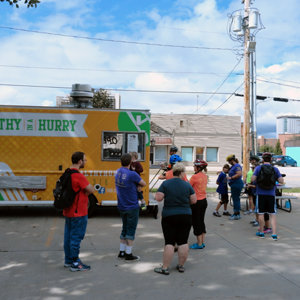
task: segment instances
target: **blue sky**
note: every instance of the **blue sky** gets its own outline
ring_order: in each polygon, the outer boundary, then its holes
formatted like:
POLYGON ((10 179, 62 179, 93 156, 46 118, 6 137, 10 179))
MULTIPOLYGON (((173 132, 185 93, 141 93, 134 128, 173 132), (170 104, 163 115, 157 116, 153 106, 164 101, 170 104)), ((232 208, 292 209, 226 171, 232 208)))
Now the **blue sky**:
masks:
MULTIPOLYGON (((150 109, 152 113, 190 113, 240 115, 243 119, 243 98, 233 96, 226 101, 227 97, 237 89, 239 93, 243 93, 243 87, 238 88, 243 82, 243 60, 235 51, 227 49, 242 49, 239 43, 231 40, 227 32, 228 14, 243 7, 240 0, 225 1, 217 0, 180 0, 176 1, 164 0, 139 1, 131 0, 114 1, 86 0, 42 0, 38 7, 28 9, 22 6, 18 9, 1 2, 0 23, 0 104, 35 105, 55 105, 56 97, 68 94, 73 83, 89 83, 95 88, 129 89, 134 90, 159 90, 200 92, 192 94, 121 92, 122 108, 133 108, 150 109), (14 30, 2 27, 10 27, 27 30, 93 38, 84 39, 14 30), (54 86, 59 88, 34 88, 13 86, 18 84, 42 86, 54 86), (131 44, 103 41, 108 40, 138 42, 131 44), (149 44, 184 46, 180 47, 153 46, 149 44), (137 43, 149 43, 144 45, 137 43), (234 69, 233 74, 228 75, 234 69)), ((252 7, 259 8, 265 29, 257 33, 257 94, 273 97, 281 97, 300 99, 300 33, 298 29, 300 25, 300 11, 296 0, 273 0, 270 7, 270 0, 253 1, 252 7)), ((293 101, 283 103, 266 100, 258 105, 258 133, 270 137, 274 136, 277 115, 290 113, 299 114, 299 102, 293 101)))

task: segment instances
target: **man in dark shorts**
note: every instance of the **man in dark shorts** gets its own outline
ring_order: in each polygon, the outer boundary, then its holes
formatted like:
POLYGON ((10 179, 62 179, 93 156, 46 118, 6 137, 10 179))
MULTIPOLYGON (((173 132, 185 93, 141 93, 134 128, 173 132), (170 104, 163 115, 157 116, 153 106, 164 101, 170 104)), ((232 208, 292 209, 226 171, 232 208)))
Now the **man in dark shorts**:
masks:
POLYGON ((272 188, 268 189, 260 187, 257 181, 261 171, 262 167, 266 165, 273 169, 274 174, 276 181, 280 184, 284 184, 283 178, 279 172, 278 168, 271 166, 270 161, 271 163, 272 154, 267 152, 262 155, 263 161, 263 165, 257 166, 251 179, 252 182, 256 182, 256 212, 258 213, 259 225, 259 230, 256 234, 256 236, 263 238, 265 237, 264 231, 264 214, 267 213, 271 216, 271 221, 273 233, 271 236, 273 240, 277 241, 276 222, 276 211, 277 213, 275 197, 276 184, 274 184, 272 188))

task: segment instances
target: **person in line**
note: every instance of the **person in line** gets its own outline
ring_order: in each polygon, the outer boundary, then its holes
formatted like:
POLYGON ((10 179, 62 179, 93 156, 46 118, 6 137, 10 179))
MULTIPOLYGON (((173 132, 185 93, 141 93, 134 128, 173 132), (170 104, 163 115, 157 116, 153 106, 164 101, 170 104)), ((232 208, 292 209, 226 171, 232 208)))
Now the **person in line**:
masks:
POLYGON ((263 160, 263 165, 257 166, 252 177, 252 182, 256 182, 256 195, 257 193, 256 202, 256 210, 258 214, 259 224, 259 231, 255 233, 257 237, 263 238, 265 237, 264 228, 264 214, 267 213, 271 216, 272 234, 271 236, 274 241, 277 241, 276 214, 277 212, 275 196, 276 185, 276 181, 280 184, 285 184, 282 176, 277 168, 271 165, 272 154, 268 152, 264 152, 262 156, 263 160), (267 174, 270 170, 270 175, 264 175, 270 186, 266 187, 262 187, 260 183, 260 178, 262 173, 262 168, 264 169, 263 173, 267 174), (275 180, 272 182, 270 181, 275 180))
MULTIPOLYGON (((159 177, 160 180, 167 180, 173 178, 173 167, 177 162, 181 162, 182 160, 180 156, 176 155, 177 156, 173 156, 172 160, 170 157, 170 161, 172 161, 173 162, 169 164, 167 168, 167 171, 165 172, 161 175, 159 177)), ((188 180, 186 175, 184 172, 184 175, 183 180, 188 182, 188 180)))
POLYGON ((208 178, 206 174, 207 170, 207 165, 206 161, 202 160, 196 159, 194 163, 194 168, 195 174, 191 176, 190 183, 194 189, 196 193, 197 198, 197 202, 191 206, 192 210, 192 218, 193 232, 196 237, 197 242, 191 245, 189 249, 203 249, 205 246, 205 242, 206 228, 204 220, 207 206, 208 206, 206 196, 206 191, 208 180, 208 178))
MULTIPOLYGON (((88 219, 88 206, 89 200, 88 195, 94 192, 94 188, 82 173, 78 172, 71 174, 72 187, 76 194, 73 204, 70 207, 63 209, 63 214, 65 218, 64 241, 64 248, 65 260, 64 267, 69 268, 71 272, 91 270, 90 266, 85 264, 79 259, 80 247, 81 242, 84 238, 86 231, 88 219)), ((73 153, 71 158, 72 164, 70 168, 71 169, 79 171, 80 169, 84 168, 87 161, 85 154, 82 151, 73 153)))
MULTIPOLYGON (((141 176, 142 171, 143 173, 143 168, 141 164, 138 160, 138 153, 136 152, 130 152, 131 157, 132 155, 132 160, 130 166, 130 170, 134 171, 139 175, 141 176)), ((141 186, 138 185, 137 188, 138 199, 141 203, 141 208, 142 210, 146 210, 146 204, 143 196, 143 192, 141 186)))
POLYGON ((244 185, 242 178, 242 168, 234 154, 231 154, 233 155, 229 155, 226 159, 227 161, 231 166, 231 167, 228 174, 229 185, 231 188, 231 194, 233 202, 234 213, 230 216, 229 220, 239 220, 240 218, 240 195, 244 185))
POLYGON ((165 181, 161 184, 155 195, 155 199, 160 202, 164 199, 164 205, 162 211, 162 217, 161 224, 165 242, 162 267, 155 268, 154 272, 166 275, 169 275, 169 268, 173 259, 175 244, 178 244, 178 264, 175 269, 182 273, 185 271, 184 265, 188 256, 188 240, 190 231, 192 224, 192 213, 190 205, 196 202, 196 196, 195 192, 189 183, 182 180, 185 174, 185 166, 181 163, 176 163, 173 168, 173 178, 165 181))
POLYGON ((219 195, 220 201, 217 205, 216 209, 214 210, 213 215, 217 217, 221 217, 221 215, 219 212, 220 207, 224 204, 224 208, 223 215, 228 216, 232 215, 228 212, 227 208, 229 200, 228 195, 227 175, 229 171, 230 167, 228 164, 224 164, 222 171, 223 172, 220 172, 216 181, 216 183, 218 186, 216 191, 217 191, 219 195))
POLYGON ((121 156, 121 168, 118 169, 115 175, 115 184, 117 193, 118 205, 118 209, 120 213, 122 220, 122 229, 120 237, 120 251, 117 258, 124 259, 127 261, 136 261, 141 258, 132 254, 132 249, 139 216, 139 205, 137 193, 137 185, 144 187, 146 184, 136 172, 130 170, 130 166, 132 158, 130 154, 126 153, 121 156))
POLYGON ((181 162, 182 160, 182 158, 178 155, 176 154, 178 150, 179 149, 175 146, 171 146, 170 151, 170 155, 169 164, 172 165, 176 163, 177 162, 181 162))

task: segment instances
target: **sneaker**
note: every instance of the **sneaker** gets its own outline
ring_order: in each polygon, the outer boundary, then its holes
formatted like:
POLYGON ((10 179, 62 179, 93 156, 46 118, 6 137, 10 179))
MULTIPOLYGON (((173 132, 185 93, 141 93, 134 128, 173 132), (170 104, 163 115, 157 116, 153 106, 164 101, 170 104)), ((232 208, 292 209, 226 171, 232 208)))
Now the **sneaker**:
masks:
POLYGON ((179 271, 177 272, 184 273, 185 269, 184 266, 180 265, 178 265, 177 264, 176 269, 179 271))
POLYGON ((70 268, 70 271, 74 272, 79 271, 86 271, 91 269, 91 267, 82 263, 79 259, 78 261, 73 262, 70 268))
POLYGON ((118 258, 123 259, 125 258, 125 251, 120 251, 118 255, 118 258))
POLYGON ((259 226, 259 222, 255 221, 256 222, 253 222, 252 226, 255 227, 259 226))
POLYGON ((271 237, 275 242, 276 240, 277 242, 278 238, 276 234, 272 234, 271 237))
POLYGON ((140 259, 140 257, 138 256, 136 256, 131 253, 129 254, 125 253, 125 260, 128 261, 139 261, 140 259))
POLYGON ((222 216, 218 213, 220 212, 215 211, 217 212, 213 212, 213 215, 217 217, 221 217, 222 216))
POLYGON ((154 272, 165 275, 169 275, 169 271, 168 268, 164 269, 161 267, 157 268, 156 269, 155 267, 154 272))
POLYGON ((265 234, 271 234, 272 233, 272 229, 270 228, 265 228, 264 231, 265 234))
POLYGON ((260 231, 256 232, 256 236, 257 236, 261 238, 265 238, 265 234, 262 232, 258 232, 260 231))
POLYGON ((72 265, 72 263, 64 263, 64 267, 66 268, 70 268, 72 265))
POLYGON ((258 221, 255 220, 253 220, 248 223, 253 224, 258 221))
POLYGON ((231 214, 227 211, 222 213, 224 214, 223 215, 227 216, 231 216, 231 214))
POLYGON ((234 215, 234 214, 230 216, 229 220, 239 220, 241 218, 240 215, 234 215))
POLYGON ((198 245, 200 244, 196 243, 189 246, 191 247, 188 248, 193 249, 204 249, 205 248, 205 244, 198 245))

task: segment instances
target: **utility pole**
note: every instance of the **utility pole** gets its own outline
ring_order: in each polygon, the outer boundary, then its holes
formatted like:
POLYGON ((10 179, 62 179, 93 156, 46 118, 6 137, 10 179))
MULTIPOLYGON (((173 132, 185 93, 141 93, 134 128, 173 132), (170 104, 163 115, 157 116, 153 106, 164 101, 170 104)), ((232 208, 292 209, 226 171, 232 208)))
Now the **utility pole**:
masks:
MULTIPOLYGON (((250 31, 249 26, 245 26, 244 35, 244 112, 243 135, 243 178, 246 178, 247 173, 249 170, 249 164, 250 142, 250 57, 248 47, 250 40, 250 31)), ((248 22, 249 16, 250 0, 244 0, 244 14, 246 22, 248 22)))

